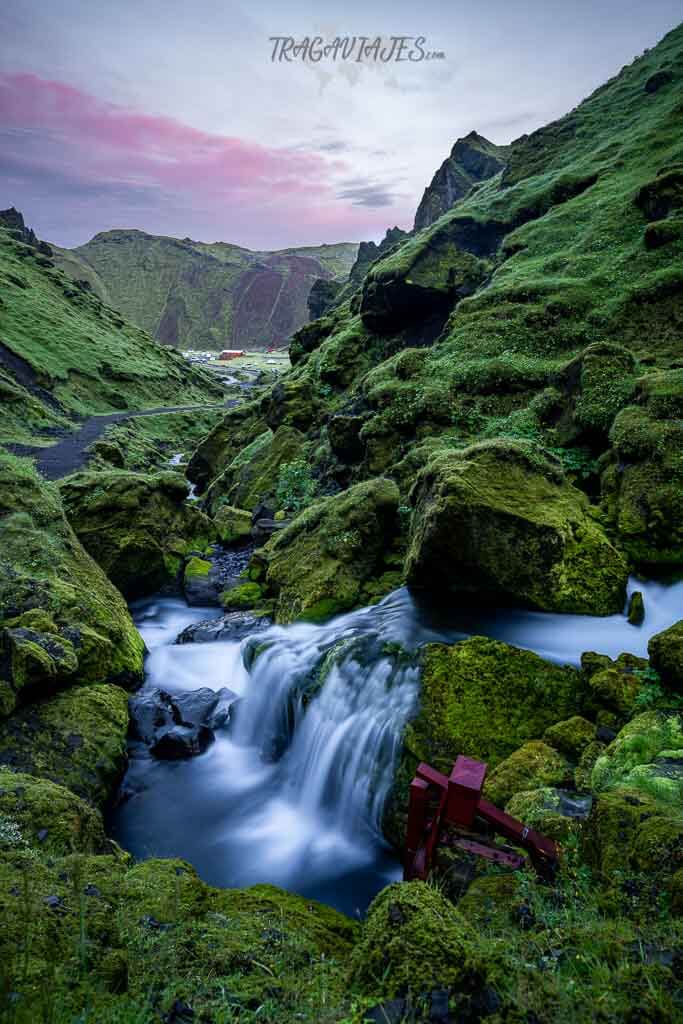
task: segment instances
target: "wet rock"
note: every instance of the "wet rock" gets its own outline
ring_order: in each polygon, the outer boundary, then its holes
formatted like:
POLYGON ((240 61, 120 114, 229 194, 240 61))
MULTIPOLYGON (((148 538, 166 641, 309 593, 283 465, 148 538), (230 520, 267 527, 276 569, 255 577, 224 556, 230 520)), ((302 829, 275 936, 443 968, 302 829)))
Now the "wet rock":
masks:
POLYGON ((650 640, 648 646, 648 651, 652 665, 659 674, 665 684, 675 689, 683 688, 683 619, 666 630, 653 636, 650 640))
POLYGON ((212 562, 207 559, 196 557, 191 558, 185 567, 183 581, 183 588, 186 601, 190 607, 207 607, 219 605, 218 594, 218 587, 213 578, 212 567, 212 562))
POLYGON ((637 626, 641 625, 645 616, 645 610, 642 592, 636 591, 631 594, 629 602, 627 617, 630 624, 637 626))
POLYGON ((133 736, 147 744, 156 757, 172 759, 191 757, 204 752, 215 738, 213 729, 224 727, 229 722, 232 707, 238 697, 226 687, 218 691, 202 688, 198 690, 172 696, 159 688, 144 692, 130 700, 131 730, 133 736))
POLYGON ((164 731, 151 747, 152 754, 158 758, 171 760, 188 758, 203 753, 216 737, 212 730, 205 726, 175 726, 164 731))
POLYGON ((216 619, 206 620, 192 624, 184 629, 179 635, 176 644, 197 643, 203 643, 217 641, 240 641, 256 632, 261 632, 270 626, 271 620, 264 617, 258 617, 246 611, 232 611, 216 619))

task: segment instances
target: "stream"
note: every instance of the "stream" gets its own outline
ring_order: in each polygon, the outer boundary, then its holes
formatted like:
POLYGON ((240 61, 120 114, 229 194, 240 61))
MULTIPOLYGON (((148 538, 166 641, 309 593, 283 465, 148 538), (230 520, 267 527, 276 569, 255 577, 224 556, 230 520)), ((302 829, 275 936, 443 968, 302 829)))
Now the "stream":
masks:
POLYGON ((420 608, 405 588, 394 592, 377 605, 342 615, 322 625, 304 624, 271 627, 246 640, 175 644, 178 634, 190 624, 218 617, 219 608, 189 608, 181 598, 157 597, 133 604, 132 613, 149 651, 144 689, 158 687, 172 695, 206 687, 216 690, 227 687, 240 697, 227 726, 216 730, 216 740, 204 754, 184 761, 157 761, 143 744, 132 743, 123 799, 111 816, 110 834, 137 857, 181 857, 191 862, 204 880, 218 886, 245 886, 266 881, 334 906, 348 914, 361 915, 378 890, 400 876, 399 862, 380 836, 381 811, 391 784, 403 726, 418 704, 418 671, 390 645, 412 651, 433 640, 452 643, 473 634, 486 635, 534 651, 550 661, 578 665, 582 652, 592 650, 615 657, 623 651, 646 657, 648 637, 672 625, 683 613, 683 581, 668 585, 631 579, 629 589, 643 592, 646 614, 642 626, 630 626, 624 614, 600 618, 509 609, 487 612, 420 608), (248 673, 242 656, 254 644, 264 645, 248 673))

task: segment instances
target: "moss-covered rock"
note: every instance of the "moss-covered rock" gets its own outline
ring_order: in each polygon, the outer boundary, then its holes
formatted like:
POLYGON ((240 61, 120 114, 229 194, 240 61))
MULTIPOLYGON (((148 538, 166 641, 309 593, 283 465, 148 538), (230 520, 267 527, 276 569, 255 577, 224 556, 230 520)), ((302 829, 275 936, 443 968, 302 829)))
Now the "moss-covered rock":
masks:
POLYGON ((683 401, 683 380, 677 375, 666 375, 666 385, 660 380, 650 381, 646 378, 641 386, 642 404, 629 406, 621 411, 615 420, 611 432, 614 455, 603 473, 601 482, 603 506, 624 549, 635 562, 646 566, 653 564, 679 564, 683 562, 683 464, 680 453, 683 449, 683 423, 677 410, 683 401))
POLYGON ((683 686, 683 619, 666 630, 651 637, 648 646, 648 652, 652 665, 666 685, 676 690, 681 690, 683 686))
POLYGON ((643 674, 648 668, 648 660, 626 653, 622 654, 612 661, 608 656, 586 651, 582 656, 581 664, 590 696, 590 702, 594 708, 605 708, 616 713, 622 717, 629 714, 635 707, 638 696, 644 684, 643 674))
POLYGON ((105 837, 102 819, 99 812, 68 789, 42 778, 0 768, 0 813, 16 821, 27 844, 46 853, 60 855, 77 852, 86 853, 101 852, 105 846, 105 837))
POLYGON ((630 596, 627 614, 628 621, 631 625, 638 626, 643 623, 645 616, 645 610, 643 594, 639 591, 634 591, 630 596))
POLYGON ((290 525, 270 539, 259 554, 265 563, 265 587, 267 595, 276 598, 276 620, 284 622, 303 617, 315 621, 364 603, 366 585, 384 573, 383 557, 390 547, 396 530, 399 495, 396 485, 389 480, 378 479, 355 486, 334 496, 320 500, 300 514, 290 525))
POLYGON ((617 785, 624 785, 634 789, 639 789, 673 805, 683 801, 683 721, 679 714, 654 711, 648 711, 636 716, 623 727, 615 739, 596 761, 592 773, 592 786, 595 791, 602 791, 617 785))
POLYGON ((188 1006, 201 1019, 218 1020, 227 1013, 251 1016, 260 1005, 268 1005, 268 1020, 294 1024, 304 1009, 309 1020, 340 1019, 348 1015, 347 962, 359 926, 338 912, 309 900, 266 885, 244 890, 216 890, 204 884, 189 864, 180 860, 148 860, 133 866, 122 856, 72 856, 48 859, 17 852, 0 855, 0 953, 4 986, 0 994, 0 1014, 6 1011, 5 990, 18 994, 11 998, 22 1008, 18 1020, 24 1024, 46 1007, 75 1019, 86 1005, 94 1021, 184 1019, 179 1007, 188 1006))
POLYGON ((543 787, 561 787, 572 782, 572 771, 566 759, 551 747, 539 740, 534 740, 526 743, 494 768, 489 774, 485 782, 484 792, 487 798, 500 807, 504 807, 516 794, 543 787))
POLYGON ((267 426, 261 415, 257 400, 241 404, 229 410, 221 420, 198 445, 191 457, 186 470, 187 476, 196 486, 200 494, 227 467, 243 448, 250 444, 267 426))
POLYGON ((545 742, 574 761, 578 760, 587 746, 595 740, 596 726, 582 716, 578 715, 554 724, 545 731, 543 738, 545 742))
POLYGON ((96 806, 104 803, 121 777, 126 763, 126 741, 128 722, 128 694, 120 688, 112 685, 89 685, 71 688, 45 701, 22 709, 0 724, 0 764, 50 781, 66 788, 96 806))
POLYGON ((675 809, 638 789, 621 785, 602 793, 598 796, 584 833, 583 854, 587 862, 607 876, 631 870, 648 872, 654 875, 673 875, 683 864, 683 817, 680 807, 675 809))
POLYGON ((268 428, 239 453, 217 478, 212 483, 206 495, 206 503, 210 512, 215 515, 219 513, 222 506, 227 503, 243 509, 253 510, 260 504, 268 506, 275 512, 274 499, 281 467, 301 458, 304 435, 292 426, 282 425, 274 433, 268 428))
POLYGON ((456 988, 470 972, 484 972, 472 930, 456 908, 435 889, 420 881, 391 885, 382 891, 371 904, 360 939, 353 952, 351 966, 353 983, 363 992, 382 992, 386 997, 409 992, 416 995, 430 992, 437 987, 456 988))
POLYGON ((447 451, 435 456, 419 477, 412 496, 414 510, 406 569, 409 584, 418 589, 447 590, 511 599, 545 610, 603 615, 621 610, 624 603, 628 566, 591 515, 585 495, 563 480, 560 470, 516 444, 482 444, 460 451, 447 451))
POLYGON ((587 817, 591 807, 591 798, 578 798, 561 789, 550 787, 542 787, 525 791, 518 791, 508 802, 505 811, 528 826, 561 843, 565 842, 579 833, 582 821, 587 817))
POLYGON ((251 533, 252 515, 247 511, 219 502, 218 507, 214 515, 214 523, 221 543, 225 545, 231 545, 248 539, 251 533))
POLYGON ((220 595, 220 600, 224 609, 229 610, 237 610, 250 609, 256 607, 261 601, 263 594, 261 586, 254 582, 246 582, 225 591, 220 595))
POLYGON ((168 471, 151 475, 111 470, 78 473, 61 482, 60 488, 68 518, 79 539, 124 595, 131 598, 151 593, 166 585, 176 584, 185 556, 193 551, 205 549, 217 534, 209 519, 196 508, 187 504, 187 484, 177 473, 168 471))
MULTIPOLYGON (((585 689, 581 674, 575 669, 546 662, 537 655, 488 638, 472 637, 453 646, 431 644, 424 647, 420 704, 417 715, 405 728, 401 758, 383 821, 384 833, 396 847, 402 848, 405 835, 408 788, 418 762, 425 761, 448 775, 457 755, 464 754, 487 762, 491 770, 529 740, 540 738, 549 726, 581 709, 585 689)), ((565 779, 566 769, 564 759, 551 752, 564 765, 560 778, 565 779)), ((552 781, 534 784, 555 784, 558 780, 554 775, 552 781)))
POLYGON ((0 700, 5 707, 0 707, 0 713, 11 711, 17 701, 24 702, 31 697, 43 696, 62 685, 67 685, 78 666, 78 660, 72 643, 60 635, 55 624, 50 620, 48 632, 20 626, 0 630, 0 700))
POLYGON ((57 488, 39 478, 28 461, 0 453, 0 628, 5 627, 0 656, 0 713, 10 713, 24 691, 29 694, 57 688, 72 681, 101 682, 110 681, 133 687, 142 679, 143 642, 133 624, 123 598, 78 541, 64 515, 57 488))

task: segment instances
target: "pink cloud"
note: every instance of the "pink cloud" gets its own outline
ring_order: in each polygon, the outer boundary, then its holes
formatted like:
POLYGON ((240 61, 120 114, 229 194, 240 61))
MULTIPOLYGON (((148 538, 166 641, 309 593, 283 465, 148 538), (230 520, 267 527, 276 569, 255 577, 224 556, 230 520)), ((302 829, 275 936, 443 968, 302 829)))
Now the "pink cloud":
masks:
MULTIPOLYGON (((336 238, 367 237, 396 219, 398 211, 361 209, 335 199, 335 177, 347 169, 342 162, 298 149, 272 148, 247 140, 201 131, 170 117, 151 115, 113 105, 62 82, 49 81, 29 73, 0 75, 0 127, 10 134, 13 180, 17 180, 17 166, 23 166, 27 180, 39 175, 48 194, 50 179, 73 183, 72 203, 78 204, 80 187, 85 205, 87 188, 121 190, 121 215, 130 214, 126 196, 143 190, 148 197, 148 206, 175 210, 173 226, 186 214, 184 228, 166 228, 184 235, 193 233, 193 225, 208 222, 214 225, 214 235, 237 228, 241 237, 222 234, 225 239, 263 247, 269 231, 274 245, 333 240, 330 233, 336 232, 336 238)), ((150 223, 117 224, 157 231, 164 214, 158 208, 150 223)), ((116 217, 116 201, 109 199, 108 217, 116 217)), ((92 233, 113 224, 92 223, 92 233)), ((81 223, 83 211, 73 210, 81 223)))

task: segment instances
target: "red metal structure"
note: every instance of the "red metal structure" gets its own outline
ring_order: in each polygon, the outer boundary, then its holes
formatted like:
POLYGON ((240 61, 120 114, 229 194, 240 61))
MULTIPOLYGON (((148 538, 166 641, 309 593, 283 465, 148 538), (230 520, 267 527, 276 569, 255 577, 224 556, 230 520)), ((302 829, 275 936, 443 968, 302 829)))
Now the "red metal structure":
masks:
POLYGON ((423 762, 419 765, 410 786, 409 809, 404 866, 404 880, 427 879, 437 845, 455 847, 512 868, 521 868, 525 862, 523 857, 508 848, 494 845, 492 841, 497 834, 526 851, 536 872, 544 878, 553 878, 558 865, 558 851, 554 841, 530 828, 494 806, 481 795, 487 769, 487 764, 459 755, 456 760, 450 775, 446 776, 423 762))

